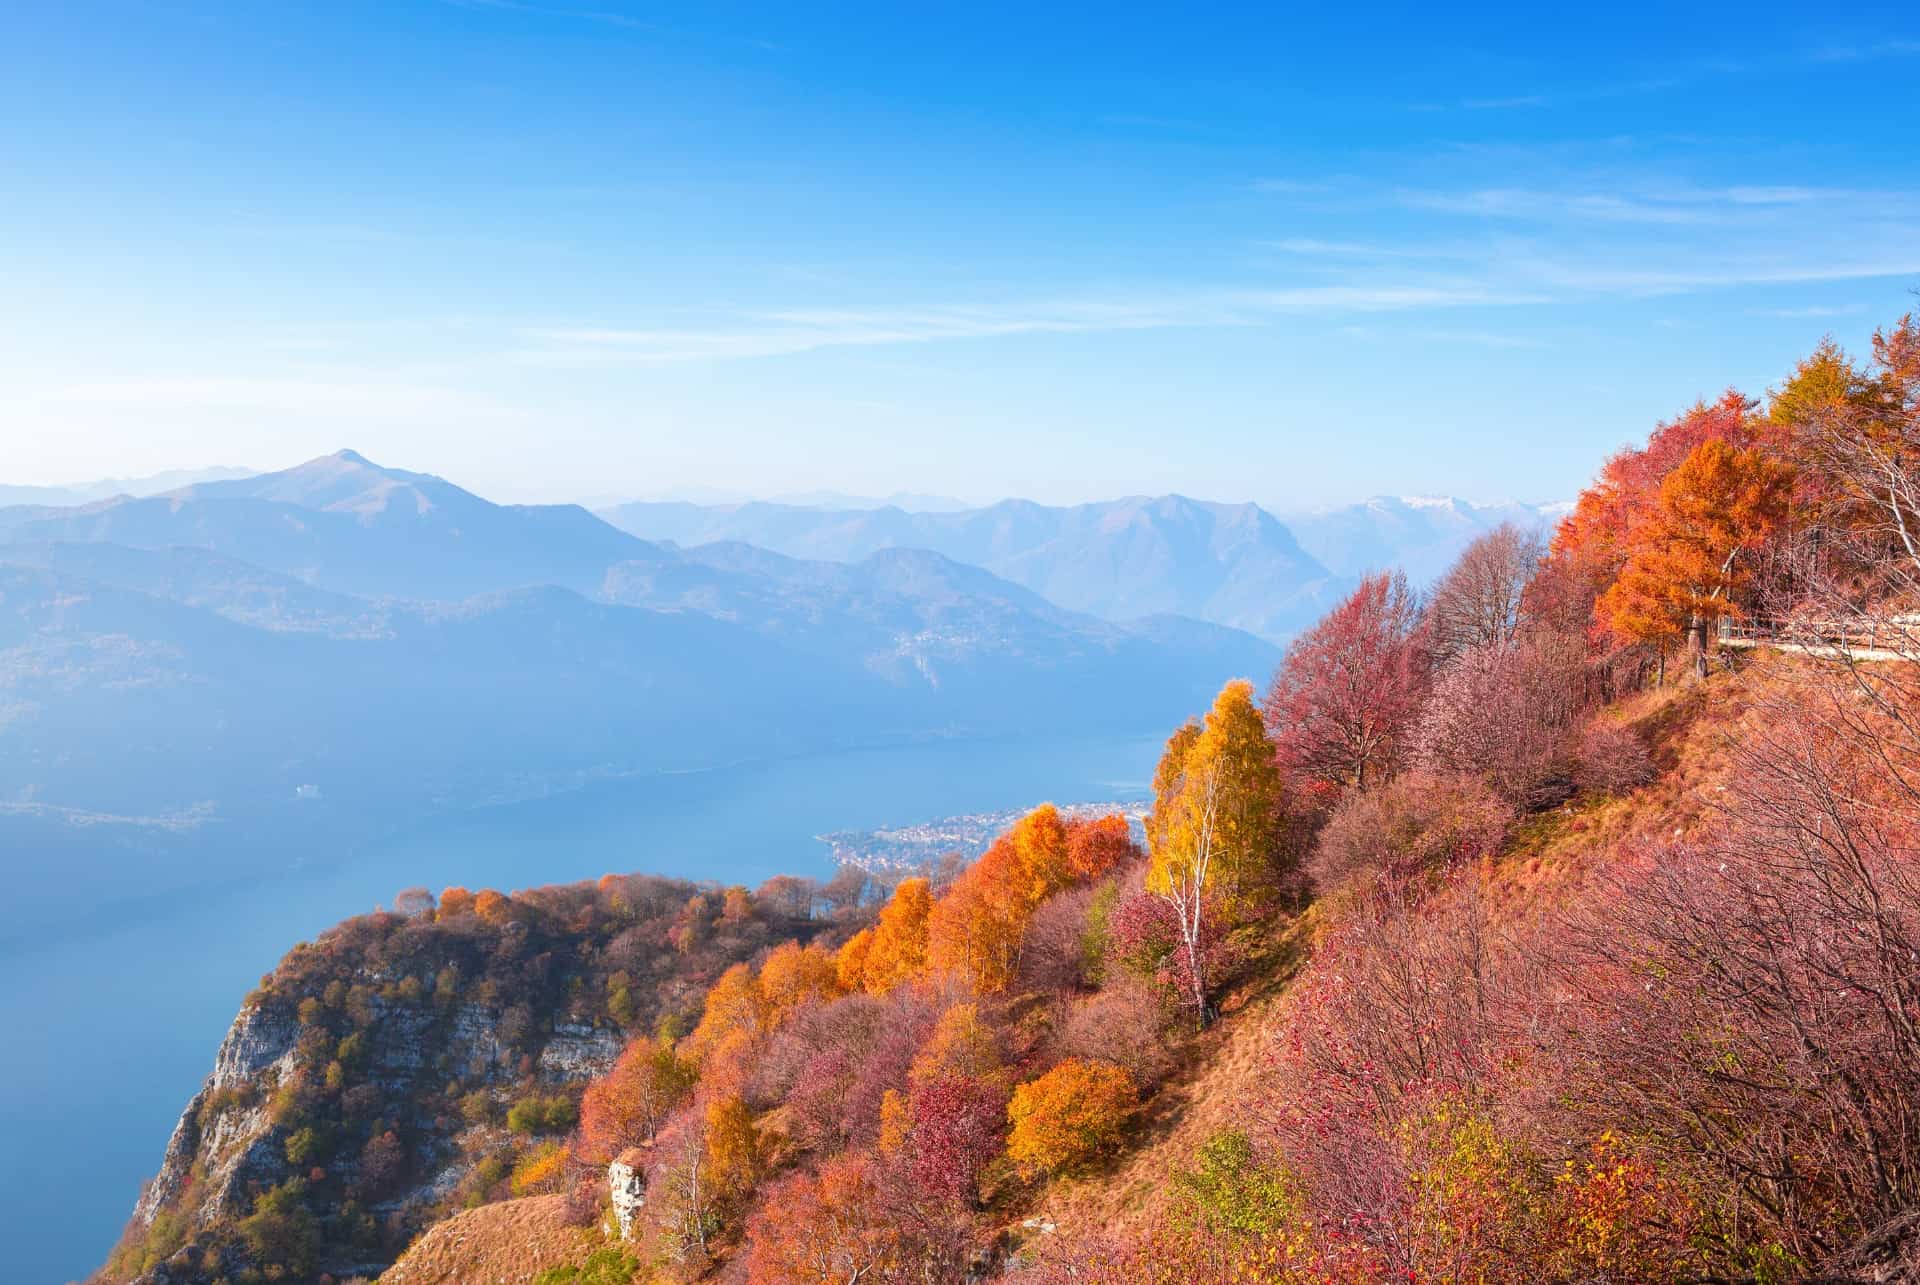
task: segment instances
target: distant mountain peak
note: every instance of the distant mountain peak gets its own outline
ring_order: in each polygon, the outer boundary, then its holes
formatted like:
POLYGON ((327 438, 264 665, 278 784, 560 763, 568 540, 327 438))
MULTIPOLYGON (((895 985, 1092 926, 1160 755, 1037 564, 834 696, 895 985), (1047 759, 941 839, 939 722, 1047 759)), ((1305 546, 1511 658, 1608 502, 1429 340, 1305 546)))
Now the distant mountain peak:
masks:
POLYGON ((375 465, 363 455, 350 448, 344 448, 334 453, 331 458, 349 464, 377 469, 379 466, 375 465))

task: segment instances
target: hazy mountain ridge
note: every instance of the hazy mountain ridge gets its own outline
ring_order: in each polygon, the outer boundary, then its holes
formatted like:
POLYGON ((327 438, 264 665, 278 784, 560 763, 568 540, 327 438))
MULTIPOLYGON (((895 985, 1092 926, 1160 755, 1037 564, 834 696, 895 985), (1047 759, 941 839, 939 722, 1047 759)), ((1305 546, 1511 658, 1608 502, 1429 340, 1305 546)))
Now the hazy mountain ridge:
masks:
POLYGON ((1063 607, 1116 621, 1171 612, 1238 628, 1278 641, 1317 615, 1344 586, 1298 545, 1284 525, 1253 505, 1224 505, 1162 495, 1061 508, 1018 499, 960 512, 908 512, 902 509, 830 510, 762 502, 708 507, 682 503, 622 505, 602 513, 609 521, 637 536, 695 546, 716 541, 740 541, 798 558, 854 562, 889 548, 925 548, 1016 582, 1063 607))
MULTIPOLYGON (((73 508, 0 510, 0 801, 34 806, 0 818, 0 827, 47 826, 49 816, 198 817, 196 861, 154 860, 114 875, 115 895, 152 893, 261 863, 257 842, 280 834, 277 860, 445 808, 544 794, 596 779, 928 736, 999 735, 1067 725, 1102 731, 1170 717, 1229 674, 1265 674, 1279 658, 1270 644, 1218 625, 1165 617, 1119 624, 1068 611, 1017 585, 923 549, 886 549, 857 564, 810 562, 733 544, 687 551, 635 539, 575 507, 499 507, 435 477, 379 468, 346 451, 286 472, 73 508)), ((70 901, 94 896, 63 871, 28 880, 0 925, 0 937, 70 901)))
POLYGON ((761 501, 724 505, 672 502, 627 504, 601 511, 608 521, 637 537, 695 547, 714 542, 742 542, 797 558, 855 562, 888 548, 925 548, 990 571, 1066 607, 1115 621, 1168 612, 1246 630, 1281 643, 1336 602, 1366 570, 1399 566, 1420 584, 1435 578, 1475 536, 1504 521, 1543 526, 1558 516, 1560 506, 1381 497, 1354 505, 1284 519, 1255 504, 1221 504, 1168 495, 1062 507, 1016 499, 958 512, 911 512, 895 507, 838 510, 761 501))
POLYGON ((253 470, 227 467, 172 470, 145 476, 107 479, 58 485, 18 485, 0 484, 0 507, 20 506, 70 507, 110 498, 117 495, 146 496, 200 483, 244 478, 252 475, 253 470))
POLYGON ((1376 496, 1357 504, 1285 516, 1285 520, 1304 548, 1338 575, 1357 576, 1371 570, 1400 566, 1415 583, 1427 583, 1441 575, 1465 546, 1481 533, 1507 522, 1548 531, 1571 506, 1564 503, 1533 504, 1517 502, 1476 503, 1452 497, 1376 496))
POLYGON ((554 583, 591 593, 608 564, 662 554, 651 545, 613 529, 577 506, 497 506, 436 477, 377 467, 349 450, 287 470, 195 486, 148 498, 120 497, 72 509, 0 509, 0 537, 19 543, 113 543, 150 549, 189 546, 221 553, 326 589, 355 595, 450 599, 533 583, 554 583))

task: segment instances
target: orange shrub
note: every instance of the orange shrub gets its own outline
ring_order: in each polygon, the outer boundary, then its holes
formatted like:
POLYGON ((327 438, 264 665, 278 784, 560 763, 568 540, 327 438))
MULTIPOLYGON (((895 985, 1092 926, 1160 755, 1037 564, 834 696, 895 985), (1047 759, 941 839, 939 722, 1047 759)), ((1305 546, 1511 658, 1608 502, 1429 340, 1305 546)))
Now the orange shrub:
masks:
POLYGON ((1067 1173, 1081 1168, 1110 1151, 1119 1140, 1130 1112, 1139 1103, 1138 1089, 1130 1073, 1105 1061, 1068 1059, 1036 1080, 1017 1086, 1007 1109, 1011 1127, 1007 1153, 1026 1175, 1067 1173))

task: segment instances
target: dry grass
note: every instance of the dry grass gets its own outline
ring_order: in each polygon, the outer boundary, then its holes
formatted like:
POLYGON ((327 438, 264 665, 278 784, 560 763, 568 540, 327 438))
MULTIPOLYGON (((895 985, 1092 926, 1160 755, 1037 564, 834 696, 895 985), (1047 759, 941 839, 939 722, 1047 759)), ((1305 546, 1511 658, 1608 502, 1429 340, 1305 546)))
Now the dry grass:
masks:
POLYGON ((1054 1184, 1030 1212, 1062 1228, 1119 1227, 1165 1213, 1171 1175, 1190 1166, 1201 1143, 1220 1131, 1248 1126, 1247 1108, 1272 1089, 1269 1055, 1278 1027, 1286 985, 1304 962, 1321 920, 1316 909, 1279 925, 1245 983, 1223 997, 1221 1018, 1207 1031, 1193 1037, 1182 1054, 1183 1069, 1145 1107, 1133 1147, 1104 1172, 1054 1184))
POLYGON ((380 1279, 380 1285, 529 1285, 538 1274, 551 1268, 579 1264, 604 1241, 596 1232, 567 1225, 564 1197, 548 1195, 501 1202, 465 1211, 428 1229, 380 1279))

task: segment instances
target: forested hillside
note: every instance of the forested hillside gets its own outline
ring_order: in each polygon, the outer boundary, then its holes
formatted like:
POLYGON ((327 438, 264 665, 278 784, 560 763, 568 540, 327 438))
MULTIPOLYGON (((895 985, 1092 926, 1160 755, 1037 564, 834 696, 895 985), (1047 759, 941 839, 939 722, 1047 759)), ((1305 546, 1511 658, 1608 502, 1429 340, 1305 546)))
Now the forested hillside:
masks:
POLYGON ((719 920, 754 926, 705 946, 698 1005, 648 999, 641 954, 613 959, 608 888, 488 902, 451 893, 354 930, 398 943, 322 980, 296 952, 254 1005, 299 1025, 300 1072, 260 1081, 272 1171, 223 1181, 221 1208, 192 1230, 202 1173, 146 1206, 109 1280, 311 1279, 363 1234, 368 1274, 418 1220, 379 1225, 387 1137, 421 1170, 444 1165, 444 1207, 515 1197, 429 1229, 383 1279, 593 1285, 633 1281, 1423 1282, 1920 1280, 1920 544, 1920 323, 1883 331, 1863 363, 1825 345, 1760 401, 1734 393, 1686 411, 1609 461, 1548 541, 1514 525, 1491 529, 1424 595, 1392 572, 1373 575, 1292 644, 1270 683, 1233 682, 1168 740, 1142 847, 1121 818, 1075 821, 1039 806, 968 867, 900 881, 876 910, 822 908, 805 885, 726 897, 719 920), (355 982, 430 1009, 447 938, 492 925, 494 959, 548 948, 512 918, 521 901, 595 943, 594 965, 542 974, 549 1014, 629 1031, 625 1051, 575 1099, 544 1087, 535 1052, 488 1087, 458 1079, 406 1118, 354 1078, 355 982), (500 1135, 491 1168, 466 1168, 417 1139, 479 1089, 476 1130, 514 1094, 533 1139, 500 1135), (686 1030, 648 1017, 685 1008, 686 1030))

